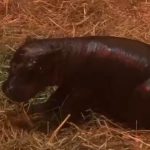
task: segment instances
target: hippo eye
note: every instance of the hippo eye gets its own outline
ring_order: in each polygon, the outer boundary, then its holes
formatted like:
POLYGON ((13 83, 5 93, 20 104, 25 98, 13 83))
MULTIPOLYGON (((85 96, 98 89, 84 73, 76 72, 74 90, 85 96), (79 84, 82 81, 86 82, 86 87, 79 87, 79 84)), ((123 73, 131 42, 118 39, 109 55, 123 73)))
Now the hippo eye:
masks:
POLYGON ((33 64, 32 63, 28 63, 27 66, 27 68, 32 68, 33 66, 33 64))
POLYGON ((36 63, 36 61, 34 60, 27 63, 27 68, 29 68, 29 69, 34 67, 34 66, 36 63))

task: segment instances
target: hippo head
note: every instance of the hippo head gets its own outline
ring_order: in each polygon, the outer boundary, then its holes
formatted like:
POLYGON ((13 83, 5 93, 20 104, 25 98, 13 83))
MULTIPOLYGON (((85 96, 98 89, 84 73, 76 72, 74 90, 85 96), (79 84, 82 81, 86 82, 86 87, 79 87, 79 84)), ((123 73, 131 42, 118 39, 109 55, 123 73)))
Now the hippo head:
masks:
POLYGON ((60 60, 60 55, 61 51, 59 47, 57 47, 56 43, 52 41, 48 40, 44 39, 46 40, 38 40, 26 41, 15 53, 10 63, 10 69, 8 73, 8 77, 6 81, 3 84, 2 89, 5 94, 11 99, 18 102, 25 101, 29 100, 31 98, 40 91, 44 89, 45 87, 49 85, 53 86, 58 84, 58 78, 59 74, 58 69, 59 68, 61 63, 60 60))

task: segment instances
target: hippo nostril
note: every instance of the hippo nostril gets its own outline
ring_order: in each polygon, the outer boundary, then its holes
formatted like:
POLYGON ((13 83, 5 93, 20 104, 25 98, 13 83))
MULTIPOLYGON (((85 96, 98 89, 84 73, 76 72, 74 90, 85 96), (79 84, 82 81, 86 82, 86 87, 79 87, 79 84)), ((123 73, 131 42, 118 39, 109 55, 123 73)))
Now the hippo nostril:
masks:
POLYGON ((2 85, 2 91, 6 94, 8 94, 12 92, 13 88, 14 87, 5 83, 2 85))

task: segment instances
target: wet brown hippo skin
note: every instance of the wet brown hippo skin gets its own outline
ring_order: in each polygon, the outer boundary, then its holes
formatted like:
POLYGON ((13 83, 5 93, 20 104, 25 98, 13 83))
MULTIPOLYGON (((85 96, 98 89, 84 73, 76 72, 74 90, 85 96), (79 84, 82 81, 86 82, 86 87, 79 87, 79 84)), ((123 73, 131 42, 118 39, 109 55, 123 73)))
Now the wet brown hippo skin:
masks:
POLYGON ((150 82, 149 80, 150 76, 150 46, 139 41, 123 38, 105 36, 93 37, 58 38, 50 39, 39 39, 27 40, 16 52, 10 63, 10 69, 8 78, 4 83, 2 88, 5 94, 11 99, 18 102, 27 101, 40 91, 49 86, 58 85, 58 90, 48 99, 47 103, 37 107, 38 111, 52 110, 54 108, 61 108, 62 116, 66 116, 67 112, 72 114, 72 120, 76 120, 78 117, 81 111, 90 108, 94 111, 99 112, 117 121, 126 123, 130 127, 135 127, 136 119, 138 122, 138 127, 150 128, 150 82))

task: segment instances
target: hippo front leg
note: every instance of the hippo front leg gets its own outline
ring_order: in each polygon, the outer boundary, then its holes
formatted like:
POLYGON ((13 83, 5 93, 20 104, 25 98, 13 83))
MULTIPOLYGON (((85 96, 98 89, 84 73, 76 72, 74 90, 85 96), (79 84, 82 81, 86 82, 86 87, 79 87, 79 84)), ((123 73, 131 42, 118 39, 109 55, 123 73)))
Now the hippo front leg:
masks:
POLYGON ((45 103, 35 104, 36 105, 31 105, 29 109, 29 113, 47 113, 48 111, 52 111, 59 108, 60 106, 61 105, 68 94, 70 90, 71 89, 66 86, 60 86, 62 87, 58 87, 58 88, 49 98, 45 103))
POLYGON ((82 120, 87 120, 89 112, 90 111, 86 111, 90 109, 93 110, 94 107, 95 109, 95 103, 94 105, 95 99, 95 97, 93 91, 91 89, 81 88, 77 87, 79 88, 74 88, 64 100, 59 109, 57 113, 58 117, 61 121, 65 119, 69 113, 71 116, 69 120, 69 121, 77 123, 84 121, 82 120))
POLYGON ((47 120, 53 121, 57 121, 59 123, 64 120, 67 115, 69 114, 71 115, 70 120, 70 121, 75 122, 79 122, 83 120, 82 114, 87 115, 88 115, 88 112, 85 110, 91 109, 96 106, 95 105, 94 103, 95 101, 95 97, 93 91, 89 89, 81 88, 69 88, 59 87, 56 92, 51 96, 50 97, 46 103, 35 105, 31 107, 31 111, 35 113, 40 113, 44 114, 44 118, 47 120))
POLYGON ((149 79, 142 84, 138 86, 135 90, 132 98, 129 104, 129 109, 128 114, 129 112, 131 126, 138 129, 139 128, 146 129, 150 129, 150 79, 149 79))

